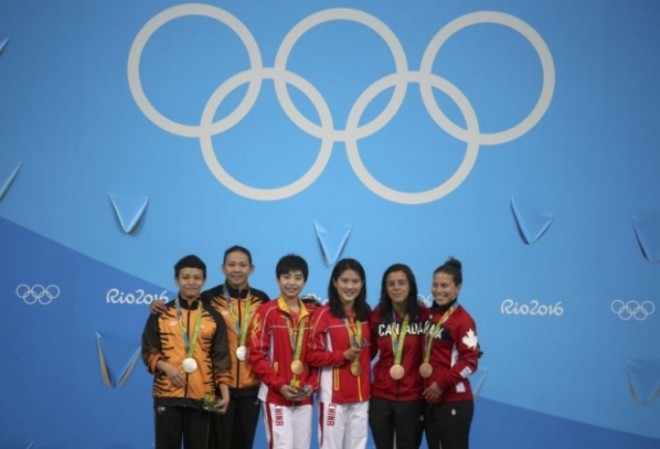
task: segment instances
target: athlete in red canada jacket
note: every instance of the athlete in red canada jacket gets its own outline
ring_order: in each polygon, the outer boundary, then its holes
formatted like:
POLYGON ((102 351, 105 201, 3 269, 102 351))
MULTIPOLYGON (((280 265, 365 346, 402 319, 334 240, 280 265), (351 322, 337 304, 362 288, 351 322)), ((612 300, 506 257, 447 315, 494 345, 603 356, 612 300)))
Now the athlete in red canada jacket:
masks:
POLYGON ((468 449, 471 425, 475 406, 469 380, 469 376, 477 370, 478 360, 481 354, 475 322, 469 314, 458 302, 458 296, 462 286, 463 279, 461 262, 452 257, 433 272, 432 289, 434 301, 430 311, 424 349, 424 357, 420 372, 424 379, 425 388, 423 394, 427 404, 424 420, 428 447, 441 447, 445 449, 468 449))
MULTIPOLYGON (((472 400, 473 396, 468 376, 477 370, 479 351, 477 343, 476 325, 473 319, 461 305, 457 305, 438 333, 433 336, 429 362, 433 368, 431 375, 424 382, 427 387, 435 382, 442 392, 441 396, 427 399, 427 403, 434 404, 445 402, 454 402, 472 400)), ((429 332, 433 334, 437 326, 433 326, 445 315, 435 308, 431 308, 429 318, 430 325, 429 332)))
POLYGON ((404 342, 401 364, 405 370, 405 374, 400 380, 394 380, 389 373, 390 367, 394 365, 395 357, 392 344, 392 334, 396 335, 401 330, 403 318, 396 314, 393 322, 387 323, 382 321, 380 308, 376 307, 370 318, 372 330, 372 353, 378 353, 378 359, 373 368, 374 379, 372 389, 373 395, 392 401, 402 401, 421 400, 423 388, 422 378, 417 370, 422 359, 422 345, 425 325, 424 321, 427 310, 420 306, 420 320, 409 323, 404 342))

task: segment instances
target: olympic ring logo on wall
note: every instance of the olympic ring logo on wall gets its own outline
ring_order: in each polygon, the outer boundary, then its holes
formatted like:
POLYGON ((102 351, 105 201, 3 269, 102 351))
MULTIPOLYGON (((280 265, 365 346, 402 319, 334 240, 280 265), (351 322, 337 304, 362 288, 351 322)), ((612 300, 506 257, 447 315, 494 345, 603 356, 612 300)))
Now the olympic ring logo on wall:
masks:
POLYGON ((611 302, 611 311, 615 314, 622 320, 629 320, 633 318, 638 321, 642 321, 646 319, 655 312, 656 306, 652 301, 646 300, 641 302, 634 300, 625 301, 617 299, 611 302))
POLYGON ((539 122, 549 107, 555 87, 555 72, 553 58, 544 40, 531 26, 514 16, 499 12, 485 11, 466 14, 450 22, 435 34, 425 49, 419 70, 410 70, 403 47, 391 29, 377 18, 362 11, 346 8, 328 9, 309 15, 291 29, 280 44, 273 67, 264 67, 258 44, 249 30, 239 19, 222 9, 209 5, 194 3, 168 8, 150 19, 137 34, 131 47, 127 65, 129 88, 138 106, 148 119, 164 130, 176 135, 199 139, 204 160, 216 179, 236 194, 255 200, 280 200, 296 195, 315 182, 327 165, 335 142, 344 142, 352 169, 361 182, 374 193, 389 201, 405 204, 420 204, 435 201, 451 193, 467 178, 476 161, 480 145, 494 145, 509 142, 525 134, 539 122), (514 126, 498 132, 480 133, 478 120, 470 102, 454 84, 430 71, 440 48, 453 35, 464 28, 483 23, 498 24, 515 30, 528 40, 537 53, 542 67, 543 83, 537 102, 527 116, 514 126), (155 108, 145 94, 140 78, 140 64, 144 47, 155 32, 170 21, 187 16, 202 16, 217 20, 230 28, 241 40, 247 52, 251 67, 232 76, 217 87, 204 106, 199 125, 187 125, 171 120, 155 108), (303 131, 320 140, 320 150, 311 167, 297 180, 287 185, 270 189, 250 187, 231 176, 216 157, 211 138, 228 130, 239 123, 248 113, 256 101, 263 80, 273 79, 276 94, 281 107, 291 121, 303 131), (359 153, 358 140, 377 133, 398 113, 410 83, 418 83, 423 102, 431 118, 444 131, 466 144, 466 155, 453 175, 436 187, 420 192, 404 192, 392 189, 376 179, 363 163, 359 153), (351 107, 344 129, 336 128, 328 104, 320 93, 310 82, 287 69, 288 58, 294 46, 306 32, 323 23, 342 20, 360 23, 378 34, 388 46, 397 72, 380 77, 362 92, 351 107), (451 121, 443 112, 434 98, 433 88, 441 90, 455 102, 465 119, 465 129, 451 121), (288 91, 289 83, 306 96, 318 113, 320 124, 316 124, 305 117, 293 103, 288 91), (360 125, 363 113, 371 101, 384 91, 393 87, 392 97, 382 111, 369 122, 360 125), (230 93, 244 84, 248 84, 245 96, 234 110, 215 122, 214 117, 221 104, 230 93))
POLYGON ((38 302, 43 305, 49 305, 54 299, 58 298, 60 294, 60 290, 59 286, 52 284, 45 287, 39 283, 32 286, 25 284, 19 284, 16 288, 15 292, 18 298, 22 299, 25 304, 32 305, 38 302))

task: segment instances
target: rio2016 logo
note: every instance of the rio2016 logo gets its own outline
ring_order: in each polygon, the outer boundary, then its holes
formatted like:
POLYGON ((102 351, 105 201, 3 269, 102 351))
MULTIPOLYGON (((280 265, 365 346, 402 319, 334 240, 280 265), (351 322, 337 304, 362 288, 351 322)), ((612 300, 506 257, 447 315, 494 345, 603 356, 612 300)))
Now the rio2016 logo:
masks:
POLYGON ((131 305, 150 305, 155 300, 161 300, 165 302, 169 301, 166 290, 163 290, 160 294, 156 293, 152 294, 143 289, 138 289, 133 292, 125 292, 117 288, 110 288, 106 294, 106 303, 110 304, 131 305))
POLYGON ((559 317, 564 314, 564 309, 562 305, 562 301, 558 301, 554 304, 543 304, 538 300, 534 299, 526 303, 521 303, 517 302, 512 299, 506 299, 502 301, 500 308, 500 314, 505 315, 540 316, 550 316, 559 317))

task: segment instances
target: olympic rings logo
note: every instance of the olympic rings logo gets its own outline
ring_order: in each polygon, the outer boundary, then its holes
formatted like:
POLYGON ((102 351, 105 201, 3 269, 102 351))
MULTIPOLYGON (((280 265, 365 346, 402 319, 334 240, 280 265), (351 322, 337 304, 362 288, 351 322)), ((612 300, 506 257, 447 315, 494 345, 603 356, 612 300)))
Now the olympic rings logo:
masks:
POLYGON ((401 43, 391 29, 377 18, 360 10, 345 8, 326 9, 308 16, 294 26, 280 44, 273 67, 264 67, 258 44, 248 28, 237 18, 224 10, 210 5, 194 3, 171 7, 157 14, 144 25, 135 37, 130 50, 127 67, 130 91, 140 109, 155 125, 175 135, 199 139, 203 157, 209 169, 219 182, 238 195, 255 200, 279 200, 296 195, 315 182, 327 165, 335 142, 344 142, 350 165, 361 182, 374 193, 389 201, 405 204, 420 204, 435 201, 451 193, 467 178, 476 161, 480 145, 495 145, 512 141, 527 133, 539 122, 547 110, 553 95, 555 83, 555 70, 552 56, 542 37, 527 23, 511 15, 490 11, 470 13, 453 20, 435 34, 425 49, 419 70, 411 70, 401 43), (527 116, 514 126, 498 132, 482 133, 474 110, 468 100, 453 83, 431 72, 440 47, 452 36, 464 28, 483 23, 498 24, 515 30, 528 40, 537 53, 542 67, 543 83, 537 102, 527 116), (241 40, 247 52, 251 67, 232 76, 217 87, 204 106, 199 125, 188 125, 171 120, 155 108, 146 96, 140 77, 140 64, 145 46, 154 33, 169 22, 185 16, 204 16, 218 21, 230 28, 241 40), (239 123, 255 104, 262 82, 267 79, 273 80, 276 94, 281 107, 288 117, 299 129, 320 140, 320 150, 311 167, 297 180, 287 185, 270 189, 252 187, 237 180, 226 171, 214 153, 212 137, 228 130, 239 123), (418 83, 424 105, 431 118, 442 130, 466 144, 465 156, 454 174, 436 187, 421 192, 405 192, 392 189, 379 181, 368 171, 359 154, 358 141, 381 130, 398 113, 410 83, 418 83), (379 35, 388 46, 397 72, 386 75, 375 81, 361 93, 352 106, 343 129, 336 128, 329 106, 321 94, 310 82, 287 69, 288 58, 295 45, 306 32, 323 23, 342 20, 360 23, 379 35), (465 129, 451 121, 440 108, 433 95, 433 88, 441 90, 456 103, 465 120, 465 129), (291 85, 307 97, 317 112, 321 124, 315 123, 305 117, 292 102, 287 85, 291 85), (392 97, 382 111, 369 122, 361 124, 362 115, 371 101, 384 91, 393 87, 392 97), (249 85, 244 97, 234 110, 215 122, 215 116, 223 100, 236 89, 245 84, 249 85))
POLYGON ((647 300, 640 302, 633 300, 625 301, 617 299, 611 302, 611 311, 615 314, 622 320, 629 320, 632 318, 639 321, 643 321, 655 312, 656 305, 651 301, 647 300))
POLYGON ((54 284, 49 285, 45 287, 39 283, 32 286, 25 284, 19 284, 16 288, 15 292, 18 298, 22 299, 25 304, 32 305, 38 302, 43 305, 47 305, 60 296, 60 288, 54 284))

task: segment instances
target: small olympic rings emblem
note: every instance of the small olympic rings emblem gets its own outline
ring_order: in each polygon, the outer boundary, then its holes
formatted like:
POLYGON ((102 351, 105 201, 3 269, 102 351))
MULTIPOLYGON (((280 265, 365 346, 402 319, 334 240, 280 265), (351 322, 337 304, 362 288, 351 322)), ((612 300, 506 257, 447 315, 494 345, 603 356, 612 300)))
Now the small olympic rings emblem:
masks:
POLYGON ((60 296, 60 288, 54 284, 49 285, 45 287, 39 283, 32 286, 25 284, 19 284, 16 288, 15 292, 18 298, 22 299, 25 304, 32 305, 38 302, 43 305, 47 305, 60 296))
POLYGON ((651 301, 646 300, 641 302, 633 300, 625 301, 617 299, 611 302, 611 311, 623 320, 629 320, 632 318, 639 321, 643 321, 655 312, 656 305, 651 301))
POLYGON ((451 193, 468 177, 476 161, 480 146, 502 144, 518 138, 533 128, 547 111, 553 95, 555 83, 555 70, 552 56, 542 37, 526 23, 512 15, 491 11, 481 11, 460 16, 439 30, 426 47, 418 70, 409 69, 406 54, 398 38, 390 28, 376 17, 359 10, 347 8, 331 8, 309 15, 294 26, 283 39, 277 52, 273 67, 264 67, 259 47, 250 30, 238 19, 226 11, 211 5, 192 3, 171 7, 153 16, 137 34, 130 49, 127 68, 130 91, 140 109, 155 125, 175 135, 199 139, 203 157, 208 167, 219 182, 238 195, 255 200, 279 200, 298 194, 316 181, 327 165, 335 142, 344 142, 351 168, 362 183, 375 194, 389 201, 405 204, 420 204, 435 201, 451 193), (465 28, 482 23, 497 24, 513 29, 529 41, 538 55, 543 75, 543 84, 536 103, 526 117, 508 129, 490 133, 481 133, 476 114, 470 102, 453 83, 431 72, 440 49, 451 36, 465 28), (187 16, 202 16, 217 20, 231 29, 242 40, 251 66, 227 79, 211 94, 204 108, 199 125, 189 125, 173 121, 157 110, 147 97, 142 85, 140 67, 143 52, 148 42, 158 29, 169 22, 187 16), (436 187, 421 192, 403 192, 384 185, 371 174, 360 157, 357 141, 377 132, 390 122, 403 103, 410 83, 418 84, 423 103, 432 120, 444 131, 466 144, 465 156, 454 173, 436 187), (286 115, 299 129, 320 140, 319 153, 309 169, 299 178, 288 185, 272 188, 256 188, 240 182, 228 173, 217 158, 212 141, 213 136, 223 133, 239 123, 248 113, 255 103, 264 80, 272 80, 279 103, 286 115), (331 21, 350 21, 362 24, 378 35, 388 46, 393 59, 395 71, 376 80, 360 94, 351 107, 343 129, 336 127, 328 103, 315 86, 286 67, 295 44, 314 27, 331 21), (464 128, 453 122, 443 113, 434 96, 433 88, 440 90, 456 103, 465 123, 464 128), (294 104, 288 90, 289 84, 305 95, 316 110, 320 124, 309 120, 294 104), (236 109, 216 120, 217 112, 223 101, 236 89, 247 83, 247 89, 236 109), (363 115, 372 101, 389 88, 393 94, 382 111, 369 121, 363 123, 363 115))

